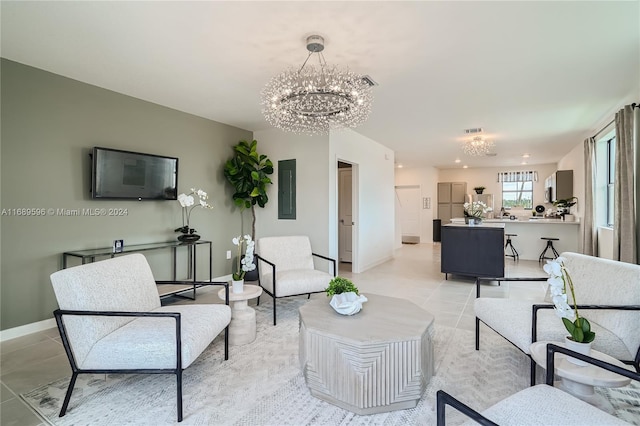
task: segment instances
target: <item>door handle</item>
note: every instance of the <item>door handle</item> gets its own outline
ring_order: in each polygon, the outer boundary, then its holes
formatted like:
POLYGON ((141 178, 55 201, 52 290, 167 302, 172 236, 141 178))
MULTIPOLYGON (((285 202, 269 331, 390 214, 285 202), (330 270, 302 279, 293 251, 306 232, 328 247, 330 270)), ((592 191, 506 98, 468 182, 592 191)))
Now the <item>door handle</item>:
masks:
POLYGON ((344 219, 340 219, 340 223, 344 224, 344 219))

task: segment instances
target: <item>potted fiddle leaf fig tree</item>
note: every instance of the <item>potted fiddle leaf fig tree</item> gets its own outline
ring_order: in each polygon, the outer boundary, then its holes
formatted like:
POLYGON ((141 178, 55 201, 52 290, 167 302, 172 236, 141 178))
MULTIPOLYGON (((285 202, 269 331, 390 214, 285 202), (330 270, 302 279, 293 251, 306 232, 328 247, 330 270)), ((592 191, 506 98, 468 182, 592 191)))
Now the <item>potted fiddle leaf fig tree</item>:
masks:
MULTIPOLYGON (((242 212, 250 207, 252 216, 251 237, 255 241, 255 226, 256 218, 255 205, 264 208, 268 201, 267 188, 273 183, 269 177, 274 171, 273 164, 265 155, 257 153, 257 140, 249 142, 242 140, 233 147, 234 156, 225 163, 224 170, 224 176, 234 189, 232 197, 234 203, 242 212)), ((251 281, 257 280, 257 269, 244 278, 251 281)))
POLYGON ((243 211, 250 208, 252 213, 252 238, 255 239, 255 223, 256 219, 255 210, 255 205, 264 208, 268 201, 267 186, 272 184, 271 180, 268 176, 274 172, 273 164, 266 155, 262 155, 257 152, 257 141, 254 140, 250 143, 242 139, 233 149, 235 153, 233 157, 226 162, 224 169, 224 175, 227 180, 233 187, 235 191, 232 196, 235 205, 243 211))

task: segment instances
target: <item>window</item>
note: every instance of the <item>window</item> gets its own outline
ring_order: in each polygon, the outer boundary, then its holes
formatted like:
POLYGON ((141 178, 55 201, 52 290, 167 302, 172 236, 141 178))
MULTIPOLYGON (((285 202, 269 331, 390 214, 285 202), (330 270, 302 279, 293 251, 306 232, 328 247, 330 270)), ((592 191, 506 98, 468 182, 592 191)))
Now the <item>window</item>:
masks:
POLYGON ((514 207, 520 207, 531 210, 533 201, 533 180, 524 180, 526 181, 514 182, 502 182, 502 206, 506 209, 514 207))
POLYGON ((615 150, 616 138, 614 137, 606 141, 607 147, 607 166, 606 175, 607 179, 606 186, 606 197, 607 209, 606 218, 607 226, 613 227, 614 221, 614 190, 615 168, 615 150))
POLYGON ((536 171, 518 171, 516 172, 502 172, 498 173, 498 182, 502 182, 502 206, 506 209, 517 207, 528 209, 532 209, 533 199, 533 182, 538 180, 538 175, 536 171))

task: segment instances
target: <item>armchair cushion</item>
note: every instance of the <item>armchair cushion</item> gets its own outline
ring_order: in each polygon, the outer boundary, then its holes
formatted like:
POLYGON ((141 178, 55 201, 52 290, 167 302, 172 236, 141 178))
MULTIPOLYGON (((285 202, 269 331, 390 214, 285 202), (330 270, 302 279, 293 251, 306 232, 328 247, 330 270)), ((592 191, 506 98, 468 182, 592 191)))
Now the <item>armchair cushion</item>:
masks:
MULTIPOLYGON (((333 277, 331 274, 322 271, 305 269, 301 270, 293 270, 281 271, 277 267, 277 288, 276 297, 281 297, 316 292, 325 290, 333 277)), ((273 293, 273 273, 264 273, 261 282, 262 287, 273 293)))
MULTIPOLYGON (((475 313, 478 318, 517 347, 526 354, 530 354, 532 322, 532 301, 510 299, 490 298, 476 298, 474 306, 475 313)), ((605 352, 614 358, 629 360, 634 358, 635 354, 630 352, 620 337, 597 323, 591 320, 591 310, 581 313, 588 318, 597 337, 593 343, 593 349, 605 352)), ((569 335, 561 320, 555 313, 553 309, 540 309, 538 313, 537 341, 564 341, 564 336, 569 335)))
MULTIPOLYGON (((481 413, 485 417, 498 424, 503 425, 535 426, 546 425, 581 426, 588 425, 628 425, 627 423, 585 402, 580 400, 561 390, 544 384, 527 388, 499 402, 481 413)), ((465 425, 477 425, 475 421, 468 421, 465 425)))
MULTIPOLYGON (((176 352, 175 335, 176 323, 173 318, 162 318, 142 317, 129 322, 98 341, 93 345, 84 361, 79 367, 83 369, 165 369, 176 368, 176 352)), ((177 312, 181 314, 182 367, 186 368, 196 359, 226 326, 230 320, 230 309, 225 305, 175 305, 159 307, 150 312, 177 312)))

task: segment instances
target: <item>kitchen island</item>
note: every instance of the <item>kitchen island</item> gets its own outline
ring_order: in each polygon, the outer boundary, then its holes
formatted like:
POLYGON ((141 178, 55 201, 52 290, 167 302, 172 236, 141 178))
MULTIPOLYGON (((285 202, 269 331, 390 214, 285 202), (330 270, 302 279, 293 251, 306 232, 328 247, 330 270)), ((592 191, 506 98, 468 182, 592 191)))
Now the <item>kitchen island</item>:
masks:
POLYGON ((473 277, 504 277, 504 266, 505 262, 504 251, 504 239, 505 223, 488 223, 484 222, 481 224, 472 226, 458 223, 452 223, 441 226, 441 272, 445 273, 448 279, 448 274, 455 274, 473 277))

